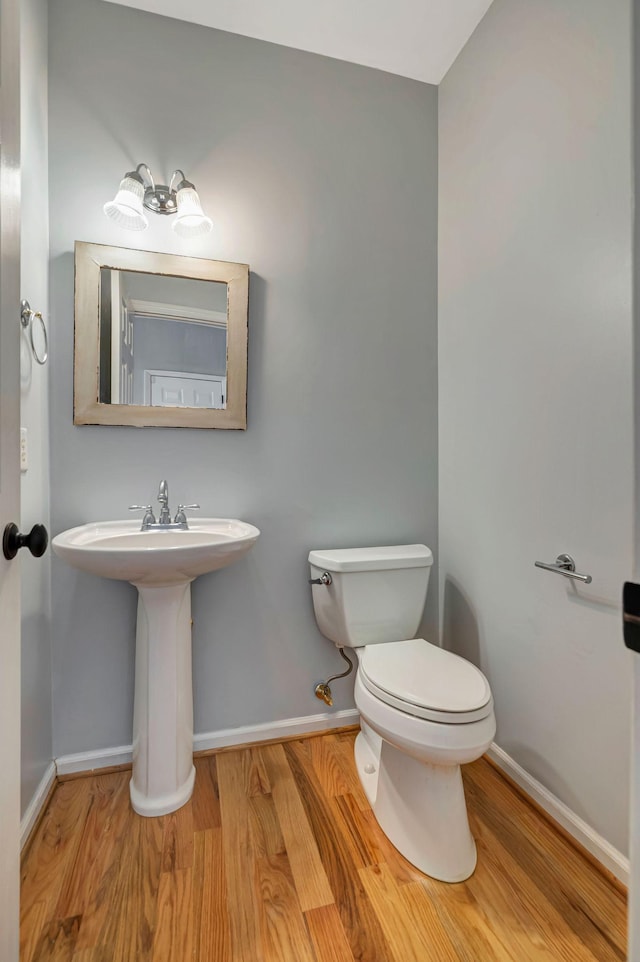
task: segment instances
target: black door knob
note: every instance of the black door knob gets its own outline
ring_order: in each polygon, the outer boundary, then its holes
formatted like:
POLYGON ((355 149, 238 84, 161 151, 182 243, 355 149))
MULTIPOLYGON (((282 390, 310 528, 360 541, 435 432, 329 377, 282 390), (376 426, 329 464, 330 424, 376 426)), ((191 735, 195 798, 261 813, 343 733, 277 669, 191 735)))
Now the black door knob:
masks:
POLYGON ((9 560, 14 558, 20 548, 27 547, 34 557, 40 557, 45 553, 48 543, 48 532, 44 525, 36 524, 27 535, 21 534, 18 528, 13 522, 5 526, 2 545, 5 558, 9 560))

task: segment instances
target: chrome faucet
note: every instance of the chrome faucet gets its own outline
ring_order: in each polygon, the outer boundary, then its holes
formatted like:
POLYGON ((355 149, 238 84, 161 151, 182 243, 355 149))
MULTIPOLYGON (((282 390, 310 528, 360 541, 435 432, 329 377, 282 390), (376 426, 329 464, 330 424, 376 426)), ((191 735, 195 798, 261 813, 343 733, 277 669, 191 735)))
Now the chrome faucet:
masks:
POLYGON ((157 498, 161 506, 158 522, 161 525, 166 525, 171 523, 171 517, 169 507, 168 484, 166 480, 161 480, 159 486, 157 498))
POLYGON ((157 499, 161 505, 158 520, 156 519, 151 505, 131 505, 128 510, 141 510, 145 512, 142 520, 141 531, 189 530, 185 509, 197 509, 201 506, 197 504, 184 505, 180 504, 173 520, 171 518, 169 503, 168 484, 166 480, 160 480, 157 499))

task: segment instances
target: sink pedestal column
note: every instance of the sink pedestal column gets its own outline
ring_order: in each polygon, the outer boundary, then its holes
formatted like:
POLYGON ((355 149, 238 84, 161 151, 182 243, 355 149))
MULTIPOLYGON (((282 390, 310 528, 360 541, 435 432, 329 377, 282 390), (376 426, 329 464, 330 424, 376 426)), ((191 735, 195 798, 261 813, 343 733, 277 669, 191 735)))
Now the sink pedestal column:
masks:
POLYGON ((190 581, 166 586, 136 585, 139 595, 138 604, 135 670, 133 745, 133 772, 130 788, 132 806, 137 813, 144 816, 161 816, 179 808, 189 800, 193 790, 195 775, 193 763, 193 712, 190 581))

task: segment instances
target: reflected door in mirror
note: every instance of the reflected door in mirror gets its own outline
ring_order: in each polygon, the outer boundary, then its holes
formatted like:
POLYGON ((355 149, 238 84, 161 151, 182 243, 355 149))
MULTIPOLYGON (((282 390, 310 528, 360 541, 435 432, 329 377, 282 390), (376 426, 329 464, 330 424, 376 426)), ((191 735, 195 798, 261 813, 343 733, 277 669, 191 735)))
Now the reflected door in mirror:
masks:
POLYGON ((145 371, 145 403, 155 406, 172 406, 221 409, 225 407, 226 378, 206 375, 193 375, 186 373, 158 371, 145 371))
POLYGON ((113 404, 224 409, 226 405, 227 347, 227 284, 219 282, 105 268, 100 270, 100 403, 113 404))

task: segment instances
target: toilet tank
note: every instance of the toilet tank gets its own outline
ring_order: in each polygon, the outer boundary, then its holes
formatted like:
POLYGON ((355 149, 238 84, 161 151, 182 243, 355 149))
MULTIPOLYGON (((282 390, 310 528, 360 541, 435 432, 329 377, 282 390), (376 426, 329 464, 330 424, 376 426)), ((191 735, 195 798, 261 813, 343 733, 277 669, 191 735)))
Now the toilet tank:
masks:
POLYGON ((339 646, 352 647, 411 639, 416 635, 424 607, 433 555, 429 548, 421 544, 377 547, 317 550, 309 552, 311 578, 320 578, 325 571, 331 575, 332 585, 312 585, 312 592, 316 621, 322 634, 339 646))

